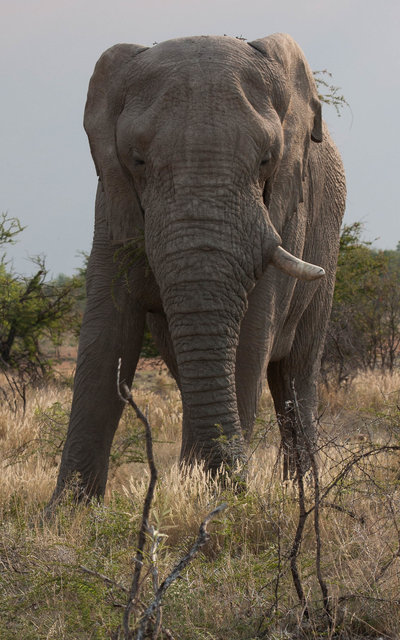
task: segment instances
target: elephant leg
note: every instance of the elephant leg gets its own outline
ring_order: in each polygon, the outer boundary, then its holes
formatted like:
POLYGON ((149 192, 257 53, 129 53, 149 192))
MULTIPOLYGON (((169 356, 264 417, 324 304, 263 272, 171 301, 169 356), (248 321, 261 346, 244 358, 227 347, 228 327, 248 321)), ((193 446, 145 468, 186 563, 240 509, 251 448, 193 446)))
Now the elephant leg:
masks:
POLYGON ((72 407, 69 427, 62 456, 58 479, 52 502, 57 498, 70 479, 75 476, 77 481, 77 496, 102 496, 105 490, 111 445, 124 405, 117 392, 117 375, 118 359, 122 358, 121 379, 131 386, 141 348, 144 330, 145 312, 133 303, 118 273, 114 260, 115 247, 110 246, 104 222, 102 202, 98 195, 96 215, 96 227, 94 243, 88 266, 87 288, 88 296, 80 337, 72 407))
POLYGON ((287 479, 295 475, 299 460, 303 471, 310 467, 309 451, 315 449, 316 441, 316 434, 314 414, 317 399, 315 377, 305 369, 294 367, 290 356, 278 362, 271 362, 268 366, 268 381, 271 393, 273 398, 281 436, 281 445, 283 453, 283 478, 287 479))
POLYGON ((247 442, 251 439, 255 422, 257 409, 265 380, 266 364, 271 347, 272 337, 267 319, 268 315, 268 303, 269 297, 266 291, 268 284, 266 279, 259 281, 248 298, 248 307, 241 325, 240 337, 236 360, 236 392, 241 426, 243 434, 247 442))
POLYGON ((167 321, 164 313, 156 312, 147 313, 146 321, 158 350, 160 354, 177 384, 180 388, 179 373, 175 355, 167 321))
POLYGON ((315 296, 304 313, 298 325, 291 350, 288 356, 278 361, 269 363, 267 371, 268 382, 273 399, 281 435, 281 444, 283 452, 283 477, 286 479, 295 475, 298 461, 302 471, 306 471, 310 466, 310 452, 315 450, 317 443, 317 435, 315 417, 317 405, 317 385, 330 305, 326 302, 328 313, 321 313, 320 298, 315 296))
POLYGON ((130 388, 141 349, 144 327, 144 313, 133 313, 126 309, 117 309, 111 297, 104 296, 101 301, 89 298, 82 327, 74 387, 74 393, 69 428, 63 452, 55 495, 59 495, 71 476, 78 474, 79 491, 88 496, 104 494, 107 479, 109 458, 112 441, 120 419, 124 405, 117 393, 117 375, 118 359, 122 358, 121 377, 130 388))

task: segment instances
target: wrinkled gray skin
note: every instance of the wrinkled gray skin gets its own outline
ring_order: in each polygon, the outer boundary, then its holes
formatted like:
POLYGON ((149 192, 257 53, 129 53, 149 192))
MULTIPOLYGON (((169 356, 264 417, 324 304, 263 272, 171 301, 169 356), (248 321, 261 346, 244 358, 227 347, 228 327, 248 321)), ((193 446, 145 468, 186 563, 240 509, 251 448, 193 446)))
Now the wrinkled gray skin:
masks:
POLYGON ((304 429, 310 442, 315 442, 313 415, 316 403, 316 382, 331 303, 338 250, 339 230, 345 203, 345 182, 340 158, 321 119, 321 108, 312 74, 300 48, 289 36, 278 34, 249 43, 228 37, 195 37, 168 41, 151 48, 125 44, 116 45, 101 55, 90 83, 84 123, 99 178, 94 239, 87 275, 87 305, 81 333, 71 419, 54 498, 60 493, 70 475, 79 471, 81 487, 86 496, 104 494, 110 448, 123 408, 116 386, 118 357, 122 357, 122 377, 131 385, 139 356, 146 319, 162 355, 179 386, 183 404, 182 460, 204 459, 210 469, 245 458, 245 441, 252 433, 262 383, 266 374, 280 424, 285 456, 285 474, 294 466, 293 447, 303 439, 293 418, 293 383, 295 388, 304 429), (278 244, 297 257, 324 267, 327 276, 314 282, 303 282, 283 273, 270 263, 278 244), (147 259, 136 260, 129 270, 127 287, 113 258, 117 247, 144 236, 147 259))

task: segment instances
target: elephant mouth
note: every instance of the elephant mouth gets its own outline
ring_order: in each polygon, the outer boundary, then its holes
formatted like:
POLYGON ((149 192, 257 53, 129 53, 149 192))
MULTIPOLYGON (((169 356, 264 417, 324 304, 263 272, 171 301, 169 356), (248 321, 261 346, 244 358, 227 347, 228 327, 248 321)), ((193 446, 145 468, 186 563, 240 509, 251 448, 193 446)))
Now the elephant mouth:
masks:
POLYGON ((301 280, 310 281, 317 280, 325 275, 325 270, 321 267, 304 261, 294 256, 285 250, 280 246, 278 246, 272 255, 271 262, 276 268, 285 273, 301 280))

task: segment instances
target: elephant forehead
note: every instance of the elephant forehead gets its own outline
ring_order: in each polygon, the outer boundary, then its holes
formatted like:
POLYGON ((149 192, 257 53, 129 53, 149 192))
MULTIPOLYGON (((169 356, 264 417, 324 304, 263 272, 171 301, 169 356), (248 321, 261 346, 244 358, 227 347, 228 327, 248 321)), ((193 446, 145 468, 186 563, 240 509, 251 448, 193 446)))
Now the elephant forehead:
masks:
POLYGON ((262 109, 264 105, 273 104, 281 90, 282 79, 278 68, 271 60, 267 66, 250 45, 234 38, 205 36, 171 40, 156 46, 141 53, 126 84, 127 102, 140 101, 148 107, 158 101, 187 103, 191 100, 201 100, 205 109, 211 96, 217 101, 222 95, 225 99, 223 105, 225 109, 229 106, 229 99, 236 102, 230 104, 235 107, 247 100, 258 109, 262 109))
POLYGON ((230 94, 230 99, 226 100, 223 93, 216 92, 210 87, 202 92, 202 99, 187 87, 182 89, 178 84, 162 93, 146 108, 136 106, 133 110, 128 106, 119 117, 117 128, 117 145, 122 150, 126 147, 143 152, 153 149, 154 153, 153 158, 167 156, 181 155, 183 148, 188 158, 191 150, 199 162, 212 156, 215 162, 219 157, 225 157, 227 153, 232 155, 247 154, 252 150, 257 154, 259 148, 267 149, 281 145, 283 136, 281 123, 275 110, 270 106, 264 104, 262 114, 258 112, 240 90, 230 94))
POLYGON ((163 145, 168 137, 176 147, 181 142, 186 143, 190 140, 212 147, 221 144, 222 138, 236 146, 242 147, 243 139, 254 140, 260 145, 267 148, 282 139, 282 127, 276 111, 267 96, 261 94, 258 100, 254 94, 248 94, 238 82, 209 78, 202 84, 192 77, 186 81, 181 77, 175 78, 168 82, 163 79, 163 83, 154 87, 154 92, 149 92, 148 86, 145 94, 133 92, 126 100, 124 109, 118 120, 118 139, 144 150, 158 139, 163 145))

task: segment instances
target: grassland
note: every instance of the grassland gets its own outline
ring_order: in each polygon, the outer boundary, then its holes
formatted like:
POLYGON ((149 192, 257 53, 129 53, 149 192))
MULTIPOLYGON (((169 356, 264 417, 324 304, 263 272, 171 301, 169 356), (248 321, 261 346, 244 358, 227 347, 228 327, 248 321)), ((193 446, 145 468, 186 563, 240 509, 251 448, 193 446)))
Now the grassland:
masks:
MULTIPOLYGON (((241 491, 208 478, 199 466, 182 473, 178 466, 181 408, 178 391, 165 371, 141 372, 133 394, 138 405, 148 409, 159 476, 150 521, 161 536, 155 564, 161 581, 195 540, 201 519, 223 501, 229 506, 209 527, 210 541, 164 595, 161 638, 185 640, 250 640, 262 638, 400 638, 400 413, 399 408, 400 376, 359 376, 347 391, 321 390, 318 502, 313 477, 305 478, 303 504, 297 484, 280 482, 279 439, 269 394, 263 394, 256 435, 250 449, 247 489, 241 491), (290 564, 302 509, 304 513, 304 528, 295 559, 304 599, 298 599, 290 564), (326 585, 325 609, 321 581, 326 585)), ((0 639, 122 639, 121 622, 132 578, 138 533, 149 474, 145 460, 143 430, 130 408, 126 409, 113 448, 105 503, 75 506, 68 495, 51 520, 43 520, 43 510, 53 490, 71 402, 71 390, 63 385, 50 386, 29 391, 25 415, 0 406, 1 479, 0 488, 0 639)), ((148 540, 137 617, 152 598, 154 569, 148 540)))

